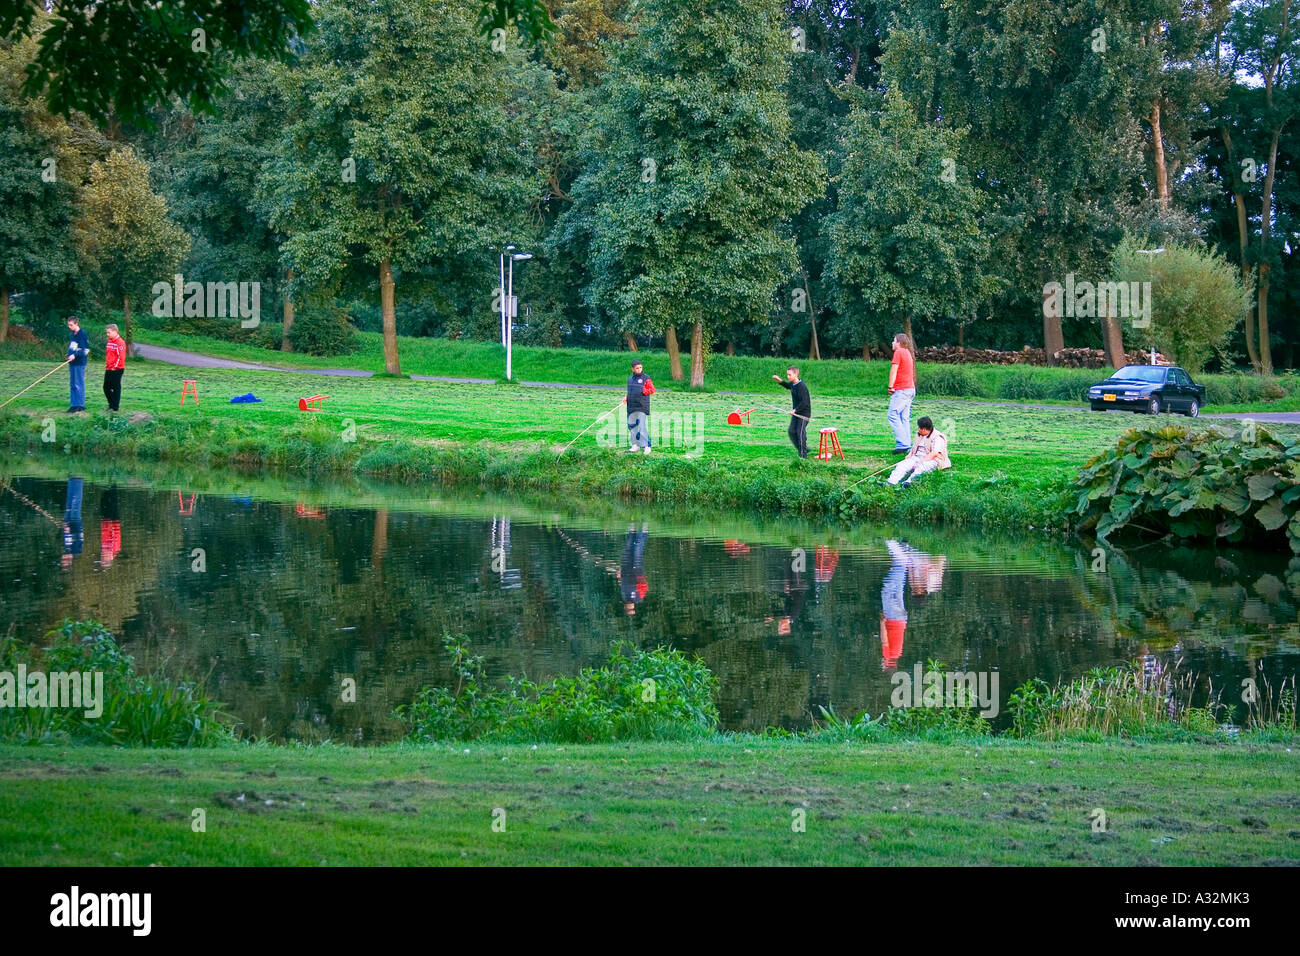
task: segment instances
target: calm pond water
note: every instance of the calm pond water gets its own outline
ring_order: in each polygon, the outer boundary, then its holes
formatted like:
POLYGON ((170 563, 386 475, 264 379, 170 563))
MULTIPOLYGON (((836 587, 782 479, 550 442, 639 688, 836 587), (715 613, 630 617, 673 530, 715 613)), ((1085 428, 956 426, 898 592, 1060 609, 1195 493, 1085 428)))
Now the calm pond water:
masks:
POLYGON ((86 466, 51 478, 47 464, 0 465, 0 631, 34 641, 62 617, 96 618, 119 635, 143 667, 202 679, 251 735, 288 739, 378 742, 401 735, 390 711, 426 685, 452 681, 441 635, 465 635, 495 677, 512 674, 541 679, 601 662, 617 639, 677 647, 702 657, 721 680, 720 707, 725 729, 804 728, 819 705, 833 705, 842 716, 888 707, 893 672, 935 659, 952 668, 998 672, 1003 725, 1010 691, 1032 676, 1053 681, 1146 655, 1151 665, 1182 666, 1225 688, 1237 688, 1260 662, 1274 683, 1298 671, 1300 575, 1287 580, 1288 555, 1150 547, 1108 554, 1104 572, 1084 542, 991 537, 948 530, 829 525, 619 505, 499 500, 467 492, 360 485, 325 487, 216 475, 109 476, 86 466), (357 703, 340 700, 344 677, 356 679, 357 703))

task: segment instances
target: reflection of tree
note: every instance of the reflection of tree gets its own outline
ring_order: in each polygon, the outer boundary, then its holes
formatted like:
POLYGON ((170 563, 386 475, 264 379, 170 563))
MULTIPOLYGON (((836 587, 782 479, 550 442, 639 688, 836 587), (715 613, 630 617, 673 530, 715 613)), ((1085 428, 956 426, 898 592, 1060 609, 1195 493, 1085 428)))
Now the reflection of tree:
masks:
POLYGON ((1300 643, 1296 601, 1279 576, 1278 558, 1244 552, 1223 552, 1151 546, 1127 553, 1111 548, 1077 556, 1077 573, 1071 577, 1079 603, 1096 614, 1100 625, 1115 640, 1125 642, 1129 655, 1139 641, 1158 651, 1168 650, 1192 636, 1198 644, 1228 649, 1250 661, 1267 653, 1281 638, 1292 644, 1300 643))

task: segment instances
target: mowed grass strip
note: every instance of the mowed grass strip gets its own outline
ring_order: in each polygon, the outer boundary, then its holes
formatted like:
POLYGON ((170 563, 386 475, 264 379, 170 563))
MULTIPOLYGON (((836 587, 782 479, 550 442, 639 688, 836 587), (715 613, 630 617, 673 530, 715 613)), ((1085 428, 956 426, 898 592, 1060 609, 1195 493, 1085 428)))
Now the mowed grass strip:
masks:
POLYGON ((1295 791, 1298 757, 1277 743, 1200 746, 1122 742, 1053 744, 984 738, 868 745, 738 739, 689 745, 391 746, 361 749, 328 746, 292 750, 245 745, 200 751, 109 750, 101 748, 0 746, 0 864, 9 865, 873 864, 1256 865, 1300 860, 1300 797, 1295 791), (194 809, 205 811, 206 833, 192 830, 194 809), (504 833, 492 830, 496 808, 504 810, 504 833), (1096 809, 1105 812, 1106 831, 1093 831, 1096 809))
MULTIPOLYGON (((190 370, 139 360, 129 367, 119 416, 96 408, 99 371, 90 372, 87 416, 66 416, 66 376, 53 375, 0 415, 0 446, 12 452, 180 462, 198 467, 232 466, 319 476, 364 476, 413 482, 461 483, 574 496, 704 504, 724 507, 1012 529, 1066 527, 1067 502, 1062 496, 1081 464, 1143 419, 1128 415, 920 399, 913 407, 913 422, 927 414, 949 435, 954 469, 926 477, 908 490, 858 482, 871 472, 886 471, 895 460, 884 397, 848 398, 814 395, 809 444, 815 455, 821 427, 835 427, 846 457, 843 461, 797 460, 788 441, 788 393, 769 380, 770 391, 734 396, 663 389, 654 396, 652 419, 672 428, 651 456, 628 457, 622 390, 454 384, 390 378, 332 378, 313 374, 228 370, 190 370), (197 379, 200 403, 180 405, 181 381, 197 379), (752 427, 726 425, 730 410, 755 408, 752 427), (328 394, 322 412, 299 412, 299 398, 328 394), (258 405, 231 405, 230 397, 252 391, 265 401, 258 405)), ((43 371, 36 363, 0 363, 0 393, 11 395, 43 371)))

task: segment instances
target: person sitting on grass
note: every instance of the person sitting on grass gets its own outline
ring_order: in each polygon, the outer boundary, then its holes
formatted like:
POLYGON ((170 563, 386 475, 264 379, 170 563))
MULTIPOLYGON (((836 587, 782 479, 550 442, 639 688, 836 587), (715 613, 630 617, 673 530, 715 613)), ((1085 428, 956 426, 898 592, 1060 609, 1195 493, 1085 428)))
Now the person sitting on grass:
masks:
POLYGON ((932 420, 928 417, 921 417, 918 422, 917 438, 908 454, 894 468, 887 481, 890 485, 908 486, 915 477, 932 471, 950 468, 951 464, 947 452, 947 438, 941 433, 934 429, 932 420))

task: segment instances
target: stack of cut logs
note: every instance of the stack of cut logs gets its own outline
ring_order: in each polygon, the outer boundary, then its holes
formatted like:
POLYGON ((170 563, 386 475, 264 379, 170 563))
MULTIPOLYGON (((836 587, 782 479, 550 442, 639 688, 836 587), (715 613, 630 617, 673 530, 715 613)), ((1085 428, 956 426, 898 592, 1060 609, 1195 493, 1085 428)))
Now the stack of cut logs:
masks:
MULTIPOLYGON (((980 364, 1045 366, 1049 364, 1045 349, 1026 347, 1020 351, 1007 351, 949 346, 927 346, 919 349, 916 358, 921 362, 944 364, 980 364)), ((1055 366, 1075 368, 1101 368, 1107 366, 1104 350, 1085 348, 1066 348, 1055 353, 1055 366)), ((1150 352, 1134 351, 1128 353, 1127 360, 1129 364, 1149 364, 1150 352)), ((870 350, 871 358, 889 358, 890 350, 873 346, 870 350)))

